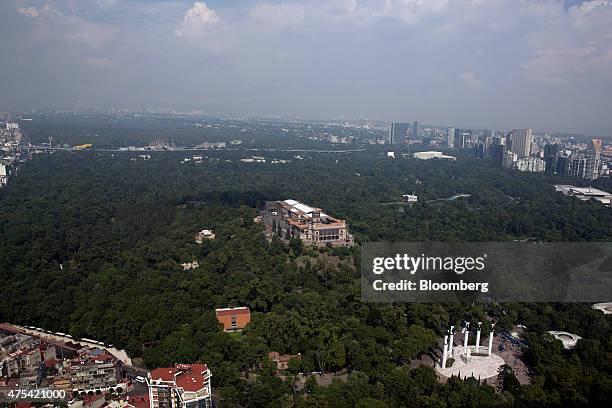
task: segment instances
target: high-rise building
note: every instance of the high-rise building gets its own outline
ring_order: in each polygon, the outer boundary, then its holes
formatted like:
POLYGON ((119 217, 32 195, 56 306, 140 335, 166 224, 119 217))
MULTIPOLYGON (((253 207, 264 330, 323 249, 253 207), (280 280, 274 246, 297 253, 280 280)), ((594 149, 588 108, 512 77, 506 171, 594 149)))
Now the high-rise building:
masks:
POLYGON ((512 129, 511 147, 511 151, 516 154, 518 158, 521 158, 530 156, 531 148, 533 141, 532 129, 512 129))
POLYGON ((498 166, 502 166, 503 162, 504 154, 506 146, 502 144, 492 144, 488 153, 489 156, 494 163, 498 166))
POLYGON ((419 123, 418 121, 414 121, 413 124, 412 132, 412 136, 413 138, 417 138, 420 137, 420 130, 419 123))
POLYGON ((546 172, 550 173, 554 173, 557 168, 557 158, 559 153, 559 149, 560 145, 556 143, 549 143, 544 146, 544 158, 546 165, 546 172))
POLYGON ((211 372, 205 364, 177 364, 173 367, 167 368, 158 368, 149 373, 147 377, 147 383, 149 390, 149 398, 150 408, 212 408, 211 379, 211 372))
POLYGON ((469 130, 459 129, 455 129, 454 136, 454 147, 457 148, 464 148, 468 147, 468 143, 471 138, 471 131, 469 130))
POLYGON ((394 122, 391 125, 390 129, 388 143, 393 144, 404 143, 408 137, 408 131, 411 127, 410 123, 394 122))
POLYGON ((455 135, 455 128, 448 128, 447 131, 447 147, 452 148, 454 147, 455 135))

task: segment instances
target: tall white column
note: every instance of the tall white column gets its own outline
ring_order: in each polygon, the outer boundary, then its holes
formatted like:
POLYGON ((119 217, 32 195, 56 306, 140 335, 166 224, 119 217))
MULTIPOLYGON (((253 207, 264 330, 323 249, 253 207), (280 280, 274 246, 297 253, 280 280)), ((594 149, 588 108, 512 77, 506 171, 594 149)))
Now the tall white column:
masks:
POLYGON ((446 368, 446 364, 448 347, 448 335, 445 335, 444 339, 443 354, 441 368, 446 368))
POLYGON ((454 326, 452 326, 450 327, 450 331, 449 350, 449 355, 452 359, 453 355, 454 337, 454 326))
POLYGON ((492 353, 493 336, 494 324, 492 324, 491 327, 489 337, 488 353, 489 357, 492 353))
POLYGON ((464 345, 464 354, 467 355, 468 340, 469 332, 469 326, 466 326, 465 330, 464 345))
POLYGON ((481 322, 479 322, 478 325, 476 342, 476 346, 475 348, 477 354, 479 351, 480 344, 481 328, 481 322))

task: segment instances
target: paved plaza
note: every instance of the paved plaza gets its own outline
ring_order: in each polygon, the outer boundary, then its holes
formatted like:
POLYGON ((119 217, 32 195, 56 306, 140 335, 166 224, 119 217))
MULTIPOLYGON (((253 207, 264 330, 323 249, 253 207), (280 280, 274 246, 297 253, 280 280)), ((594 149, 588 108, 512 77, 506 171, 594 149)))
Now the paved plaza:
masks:
MULTIPOLYGON (((494 377, 498 374, 498 370, 504 363, 503 358, 493 353, 489 356, 476 355, 475 346, 468 346, 472 355, 466 361, 461 357, 464 352, 464 346, 455 346, 453 350, 453 356, 454 362, 450 368, 441 368, 439 364, 436 364, 436 371, 445 377, 458 376, 462 378, 471 377, 483 379, 494 377)), ((479 350, 479 354, 487 354, 487 347, 480 346, 479 350)))

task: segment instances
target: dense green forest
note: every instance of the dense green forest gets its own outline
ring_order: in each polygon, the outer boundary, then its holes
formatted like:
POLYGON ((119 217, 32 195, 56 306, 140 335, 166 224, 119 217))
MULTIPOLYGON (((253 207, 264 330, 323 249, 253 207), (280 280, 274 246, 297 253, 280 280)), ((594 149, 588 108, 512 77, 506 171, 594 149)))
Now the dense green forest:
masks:
POLYGON ((22 166, 7 188, 0 191, 0 320, 33 325, 112 343, 144 361, 148 367, 201 360, 211 366, 214 387, 227 406, 262 407, 390 407, 605 406, 612 398, 612 334, 610 318, 584 304, 373 304, 360 302, 359 248, 315 251, 295 244, 288 247, 262 239, 263 226, 252 221, 264 200, 293 198, 323 208, 334 216, 346 219, 357 241, 503 241, 528 238, 550 241, 609 241, 612 237, 612 213, 609 208, 556 194, 550 180, 539 174, 513 174, 473 159, 450 162, 405 159, 389 160, 382 153, 308 154, 301 160, 288 153, 276 152, 274 157, 289 159, 290 163, 241 163, 241 152, 210 152, 202 163, 180 163, 186 153, 152 153, 151 160, 140 160, 137 155, 84 152, 40 155, 22 166), (526 357, 533 370, 532 385, 520 386, 511 371, 501 373, 498 389, 471 379, 439 383, 431 366, 409 367, 410 361, 423 354, 435 354, 440 336, 449 323, 487 321, 490 316, 502 330, 520 322, 528 327, 526 357), (345 372, 348 377, 323 388, 309 380, 305 392, 294 392, 290 380, 283 381, 266 362, 267 352, 302 353, 302 361, 289 369, 289 374, 306 371, 345 372), (214 308, 242 304, 251 307, 253 321, 240 336, 221 332, 215 318, 214 308), (573 351, 566 351, 545 330, 568 330, 584 337, 573 351), (416 189, 420 202, 413 206, 385 205, 416 189), (203 228, 214 229, 217 239, 196 245, 192 233, 203 228), (200 268, 184 272, 179 263, 198 259, 200 268), (471 196, 452 201, 445 198, 461 193, 471 196))

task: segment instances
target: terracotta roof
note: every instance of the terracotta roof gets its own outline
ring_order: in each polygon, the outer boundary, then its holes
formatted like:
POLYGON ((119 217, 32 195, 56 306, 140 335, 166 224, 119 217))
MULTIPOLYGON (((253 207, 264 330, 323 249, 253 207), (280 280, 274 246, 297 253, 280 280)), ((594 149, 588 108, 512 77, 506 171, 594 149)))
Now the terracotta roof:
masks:
POLYGON ((184 389, 185 391, 196 392, 204 388, 205 380, 204 374, 209 368, 204 364, 178 364, 173 368, 157 368, 150 373, 152 379, 168 382, 174 382, 175 380, 177 386, 184 389))
POLYGON ((155 380, 159 380, 168 382, 172 382, 174 379, 174 373, 176 372, 174 368, 157 368, 150 373, 151 379, 155 380))
POLYGON ((131 405, 137 408, 149 408, 149 399, 148 394, 144 394, 142 395, 134 395, 129 397, 128 402, 131 405))

